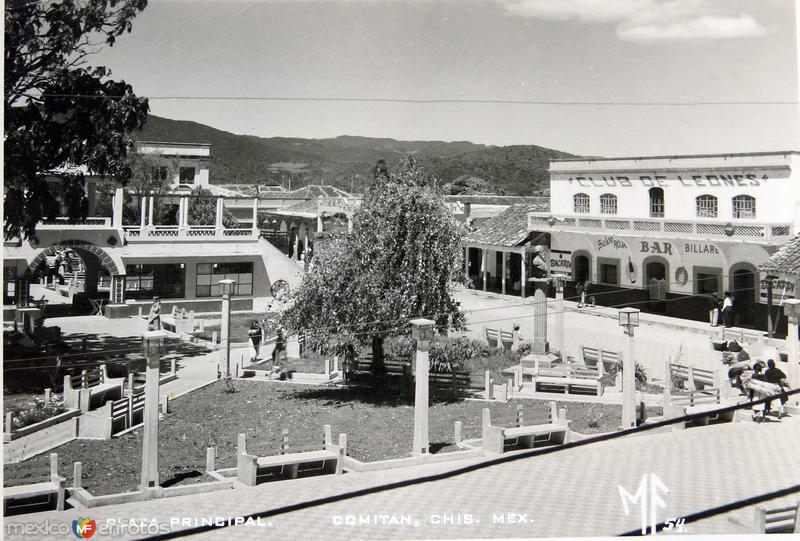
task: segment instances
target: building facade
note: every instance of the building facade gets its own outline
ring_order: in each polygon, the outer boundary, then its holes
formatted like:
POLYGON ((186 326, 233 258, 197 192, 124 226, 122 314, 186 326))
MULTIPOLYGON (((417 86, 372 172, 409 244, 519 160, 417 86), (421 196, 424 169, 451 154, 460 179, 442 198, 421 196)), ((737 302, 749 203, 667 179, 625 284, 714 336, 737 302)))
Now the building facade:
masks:
POLYGON ((211 158, 211 151, 210 144, 169 142, 137 141, 134 147, 136 154, 152 158, 155 165, 164 176, 169 175, 170 184, 174 188, 181 188, 191 190, 202 187, 206 189, 209 185, 209 169, 211 158))
POLYGON ((773 153, 627 158, 589 158, 551 161, 550 169, 550 213, 534 212, 528 215, 529 230, 551 233, 551 269, 569 275, 572 287, 579 282, 589 282, 590 293, 602 305, 632 304, 649 311, 702 320, 708 319, 709 294, 731 291, 735 297, 738 326, 765 328, 768 281, 757 268, 800 229, 800 152, 777 152, 773 153))

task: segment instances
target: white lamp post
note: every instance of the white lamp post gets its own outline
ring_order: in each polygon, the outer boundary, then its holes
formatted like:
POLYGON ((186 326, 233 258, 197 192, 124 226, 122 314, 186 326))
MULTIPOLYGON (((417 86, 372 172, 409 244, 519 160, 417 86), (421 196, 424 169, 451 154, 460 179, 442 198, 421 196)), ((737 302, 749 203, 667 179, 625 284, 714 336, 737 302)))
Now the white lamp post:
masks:
POLYGON ((221 353, 225 362, 226 370, 226 380, 230 380, 231 376, 230 365, 230 315, 231 313, 230 298, 233 292, 235 281, 231 279, 224 279, 219 281, 220 289, 222 295, 221 328, 221 340, 222 342, 221 353))
MULTIPOLYGON (((788 321, 787 345, 789 366, 787 375, 791 389, 796 389, 800 387, 800 368, 798 356, 798 326, 800 323, 800 300, 796 299, 788 299, 784 301, 784 313, 787 317, 788 321)), ((791 406, 800 406, 800 399, 797 394, 790 397, 788 404, 791 406)))
POLYGON ((415 407, 413 444, 412 455, 417 456, 429 453, 429 424, 428 419, 429 397, 428 377, 429 373, 429 350, 433 335, 435 321, 420 318, 410 321, 412 328, 412 338, 416 340, 415 383, 415 407))
POLYGON ((554 274, 553 276, 556 293, 555 331, 554 349, 556 349, 562 354, 562 358, 567 358, 564 349, 565 342, 564 337, 564 288, 566 281, 566 275, 554 274))
POLYGON ((142 336, 142 352, 146 360, 147 366, 145 389, 144 429, 141 480, 141 490, 157 489, 159 485, 158 470, 158 445, 160 360, 165 344, 167 333, 162 330, 144 332, 142 336))
POLYGON ((640 310, 628 307, 619 310, 619 325, 625 328, 625 332, 628 336, 627 350, 623 363, 623 390, 622 429, 632 428, 636 426, 635 397, 635 362, 633 354, 634 350, 634 331, 635 327, 639 326, 639 318, 640 310))

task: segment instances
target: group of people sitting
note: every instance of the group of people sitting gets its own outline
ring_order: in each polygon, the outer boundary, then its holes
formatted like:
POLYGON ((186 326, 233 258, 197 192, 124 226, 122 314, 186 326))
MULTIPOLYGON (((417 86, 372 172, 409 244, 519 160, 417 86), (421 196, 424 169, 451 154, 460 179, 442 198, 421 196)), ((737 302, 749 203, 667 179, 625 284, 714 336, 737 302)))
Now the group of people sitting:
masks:
MULTIPOLYGON (((788 399, 785 388, 789 387, 786 374, 777 367, 773 359, 768 359, 765 365, 764 361, 758 360, 753 363, 749 360, 733 361, 728 373, 729 378, 736 381, 738 388, 752 401, 778 395, 780 403, 778 411, 778 420, 784 415, 784 405, 788 399)), ((768 400, 759 413, 754 407, 754 420, 761 422, 765 416, 771 412, 772 400, 768 400)))

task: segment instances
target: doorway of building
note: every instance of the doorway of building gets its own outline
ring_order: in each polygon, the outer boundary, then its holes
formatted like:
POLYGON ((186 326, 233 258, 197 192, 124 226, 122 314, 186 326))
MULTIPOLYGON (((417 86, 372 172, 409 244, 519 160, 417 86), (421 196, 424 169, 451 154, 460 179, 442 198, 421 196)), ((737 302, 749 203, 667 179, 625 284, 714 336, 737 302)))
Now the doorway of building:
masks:
POLYGON ((742 325, 752 325, 753 321, 753 306, 755 303, 756 285, 755 274, 751 269, 738 269, 733 272, 731 281, 734 298, 734 305, 736 317, 735 324, 742 325))
POLYGON ((590 261, 589 257, 583 255, 579 255, 575 257, 573 265, 573 278, 576 283, 585 282, 591 280, 590 265, 590 261))

